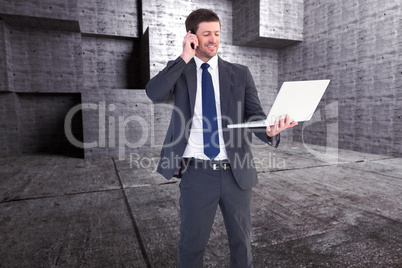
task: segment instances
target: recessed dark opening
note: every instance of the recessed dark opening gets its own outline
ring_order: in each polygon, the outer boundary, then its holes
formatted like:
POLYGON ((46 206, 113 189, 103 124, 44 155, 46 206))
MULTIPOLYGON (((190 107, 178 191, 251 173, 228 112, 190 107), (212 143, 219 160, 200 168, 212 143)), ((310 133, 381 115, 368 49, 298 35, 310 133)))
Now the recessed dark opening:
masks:
MULTIPOLYGON (((20 109, 21 141, 21 147, 22 154, 29 154, 42 153, 55 154, 73 157, 84 158, 84 152, 83 148, 78 148, 71 144, 66 136, 64 126, 65 119, 71 108, 81 103, 81 93, 17 93, 18 97, 20 109)), ((83 128, 82 113, 80 109, 71 119, 71 130, 76 140, 83 142, 83 128)))

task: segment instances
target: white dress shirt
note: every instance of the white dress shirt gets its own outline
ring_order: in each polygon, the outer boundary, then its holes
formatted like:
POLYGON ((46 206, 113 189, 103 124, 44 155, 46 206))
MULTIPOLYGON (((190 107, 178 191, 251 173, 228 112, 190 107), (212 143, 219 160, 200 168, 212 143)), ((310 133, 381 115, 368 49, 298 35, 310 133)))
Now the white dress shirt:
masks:
MULTIPOLYGON (((195 59, 197 74, 197 87, 193 119, 188 142, 187 146, 182 157, 189 158, 193 157, 199 159, 210 160, 204 153, 203 135, 202 106, 202 88, 201 84, 202 74, 202 70, 201 66, 204 62, 196 56, 193 58, 195 59)), ((220 152, 214 160, 227 160, 227 154, 223 137, 221 115, 220 89, 219 84, 219 79, 218 56, 216 55, 207 62, 211 66, 207 69, 211 75, 214 89, 217 116, 220 152)))

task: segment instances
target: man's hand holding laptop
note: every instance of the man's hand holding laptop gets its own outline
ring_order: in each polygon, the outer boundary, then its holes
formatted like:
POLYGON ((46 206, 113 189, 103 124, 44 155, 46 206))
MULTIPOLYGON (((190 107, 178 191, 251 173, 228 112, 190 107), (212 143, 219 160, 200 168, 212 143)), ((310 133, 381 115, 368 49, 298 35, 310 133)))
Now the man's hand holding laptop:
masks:
POLYGON ((288 116, 287 114, 285 118, 284 119, 282 115, 279 119, 279 121, 275 121, 274 125, 268 126, 266 128, 266 132, 269 137, 272 137, 278 134, 282 131, 288 128, 298 125, 299 124, 295 121, 291 121, 289 114, 288 116))

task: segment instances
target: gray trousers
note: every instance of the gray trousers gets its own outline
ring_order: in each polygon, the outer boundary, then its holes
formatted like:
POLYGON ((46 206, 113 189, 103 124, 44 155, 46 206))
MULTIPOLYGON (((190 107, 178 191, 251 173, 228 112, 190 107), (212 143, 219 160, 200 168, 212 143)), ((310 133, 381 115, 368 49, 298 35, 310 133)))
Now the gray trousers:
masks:
POLYGON ((183 268, 203 267, 203 257, 211 231, 218 204, 222 212, 227 233, 230 251, 230 264, 231 268, 239 267, 243 268, 252 267, 252 258, 250 240, 251 225, 250 212, 250 208, 252 192, 251 190, 244 191, 238 186, 230 169, 224 170, 213 170, 210 168, 203 168, 200 166, 189 165, 182 174, 182 178, 180 184, 180 216, 181 222, 178 261, 178 267, 183 268))

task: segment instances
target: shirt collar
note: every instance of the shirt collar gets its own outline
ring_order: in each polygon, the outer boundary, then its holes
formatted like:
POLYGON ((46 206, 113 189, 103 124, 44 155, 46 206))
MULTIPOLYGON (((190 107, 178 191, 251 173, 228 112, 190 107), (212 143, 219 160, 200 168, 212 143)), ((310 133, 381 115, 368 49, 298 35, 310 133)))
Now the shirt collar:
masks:
MULTIPOLYGON (((210 69, 211 67, 214 71, 217 68, 218 64, 218 56, 216 55, 214 56, 207 62, 210 66, 210 69)), ((196 56, 194 56, 194 58, 196 63, 197 71, 200 67, 201 69, 201 66, 204 62, 201 60, 196 56)))

